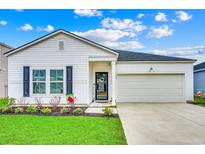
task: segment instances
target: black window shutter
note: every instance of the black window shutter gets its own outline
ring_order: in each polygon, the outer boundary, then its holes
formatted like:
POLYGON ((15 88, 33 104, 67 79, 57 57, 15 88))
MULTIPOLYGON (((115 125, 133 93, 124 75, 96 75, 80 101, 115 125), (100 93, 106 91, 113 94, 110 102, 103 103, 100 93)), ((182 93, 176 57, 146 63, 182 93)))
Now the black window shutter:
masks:
POLYGON ((67 93, 72 93, 73 91, 73 67, 71 66, 66 66, 66 89, 67 93))
POLYGON ((29 97, 29 81, 30 67, 28 66, 24 66, 23 69, 23 96, 25 97, 29 97))

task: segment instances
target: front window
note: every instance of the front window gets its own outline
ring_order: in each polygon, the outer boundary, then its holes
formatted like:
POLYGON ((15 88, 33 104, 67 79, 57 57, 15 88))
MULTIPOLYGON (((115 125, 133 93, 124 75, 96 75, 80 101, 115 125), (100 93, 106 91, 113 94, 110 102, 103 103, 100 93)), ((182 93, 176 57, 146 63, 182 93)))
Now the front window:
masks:
POLYGON ((46 70, 33 70, 33 76, 32 80, 33 84, 32 82, 33 86, 33 94, 45 94, 46 92, 46 70))
POLYGON ((50 93, 53 94, 63 94, 63 70, 50 70, 50 93))

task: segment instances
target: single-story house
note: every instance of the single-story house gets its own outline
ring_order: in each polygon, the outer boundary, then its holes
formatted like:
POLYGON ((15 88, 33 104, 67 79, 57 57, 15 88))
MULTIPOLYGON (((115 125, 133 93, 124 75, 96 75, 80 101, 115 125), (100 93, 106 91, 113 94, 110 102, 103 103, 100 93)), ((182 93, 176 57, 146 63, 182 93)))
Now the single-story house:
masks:
POLYGON ((185 102, 193 99, 193 63, 196 60, 157 55, 118 50, 114 50, 64 30, 60 29, 26 44, 16 48, 4 54, 8 57, 8 95, 17 99, 22 97, 26 98, 29 103, 34 101, 35 98, 41 98, 46 104, 54 96, 61 96, 62 103, 66 103, 65 94, 72 92, 76 98, 75 103, 80 104, 88 104, 92 102, 112 102, 112 106, 117 102, 185 102))
POLYGON ((194 91, 195 95, 198 91, 202 91, 204 96, 205 96, 205 62, 198 64, 194 66, 194 91))
POLYGON ((0 41, 0 98, 2 98, 7 97, 8 93, 8 87, 7 82, 8 84, 7 77, 8 79, 7 74, 7 57, 3 55, 5 54, 3 53, 5 53, 12 49, 13 48, 8 45, 4 43, 1 43, 0 41))

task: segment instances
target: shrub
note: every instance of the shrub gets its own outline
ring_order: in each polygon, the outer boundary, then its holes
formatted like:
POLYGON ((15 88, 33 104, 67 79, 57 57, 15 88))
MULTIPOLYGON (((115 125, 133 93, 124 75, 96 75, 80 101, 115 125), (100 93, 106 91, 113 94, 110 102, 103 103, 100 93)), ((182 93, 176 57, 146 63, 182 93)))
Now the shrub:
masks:
POLYGON ((8 97, 4 98, 1 98, 0 101, 0 107, 12 105, 15 103, 15 99, 13 98, 8 97))
POLYGON ((43 104, 40 98, 35 98, 35 103, 37 107, 38 110, 41 110, 43 108, 43 104))
POLYGON ((1 108, 1 109, 3 113, 9 113, 10 109, 8 105, 4 106, 1 108))
POLYGON ((54 96, 52 99, 51 97, 50 104, 52 106, 52 110, 55 111, 56 111, 57 108, 60 103, 61 99, 60 95, 58 98, 58 96, 54 96))
POLYGON ((82 108, 77 108, 73 110, 73 114, 76 115, 80 115, 84 113, 82 112, 84 112, 82 108))
POLYGON ((8 105, 13 105, 14 104, 16 99, 11 97, 8 97, 8 105))
POLYGON ((24 110, 22 110, 24 109, 19 107, 15 109, 14 112, 18 114, 23 113, 24 110))
POLYGON ((105 116, 109 118, 109 117, 113 115, 113 111, 110 107, 106 107, 102 110, 104 114, 104 116, 105 116))
POLYGON ((26 109, 26 112, 32 114, 37 112, 37 108, 35 106, 31 105, 27 107, 29 108, 26 109))
POLYGON ((70 109, 65 107, 61 109, 60 112, 60 113, 65 114, 70 112, 70 109))
POLYGON ((50 108, 46 107, 44 108, 40 111, 44 114, 48 114, 52 112, 52 110, 50 108))

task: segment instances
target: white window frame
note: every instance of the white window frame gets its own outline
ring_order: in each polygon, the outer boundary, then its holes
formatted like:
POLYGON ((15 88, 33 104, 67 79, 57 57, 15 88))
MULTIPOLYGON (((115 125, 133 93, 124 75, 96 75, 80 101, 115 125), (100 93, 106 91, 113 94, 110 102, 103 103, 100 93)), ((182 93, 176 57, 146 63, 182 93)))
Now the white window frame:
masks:
POLYGON ((30 73, 30 82, 31 80, 30 85, 31 89, 30 90, 32 91, 32 95, 46 95, 47 87, 47 80, 46 82, 47 78, 46 80, 47 76, 47 72, 46 69, 42 68, 34 68, 36 69, 32 69, 30 73), (45 81, 33 81, 33 71, 36 70, 45 70, 45 77, 46 75, 45 81), (33 83, 36 83, 34 82, 45 83, 45 93, 43 94, 38 93, 38 94, 33 92, 33 83))
POLYGON ((54 96, 58 95, 56 96, 61 96, 61 97, 66 95, 66 67, 30 67, 30 93, 32 98, 32 96, 35 97, 49 97, 54 96), (44 94, 34 94, 33 91, 33 84, 32 80, 33 76, 32 77, 33 70, 46 70, 46 93, 44 94), (63 94, 51 94, 50 91, 50 70, 63 70, 63 94))
POLYGON ((50 94, 53 95, 61 95, 65 93, 64 87, 65 85, 64 84, 65 80, 64 73, 64 69, 50 69, 49 72, 49 74, 51 70, 62 70, 63 72, 63 81, 51 81, 50 79, 50 75, 49 78, 49 89, 50 87, 49 91, 50 89, 50 94), (51 83, 63 83, 63 93, 51 93, 51 83))

